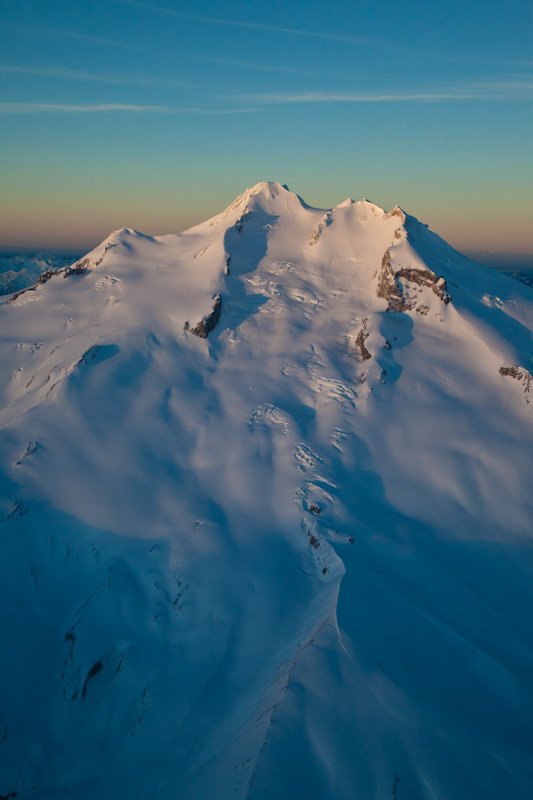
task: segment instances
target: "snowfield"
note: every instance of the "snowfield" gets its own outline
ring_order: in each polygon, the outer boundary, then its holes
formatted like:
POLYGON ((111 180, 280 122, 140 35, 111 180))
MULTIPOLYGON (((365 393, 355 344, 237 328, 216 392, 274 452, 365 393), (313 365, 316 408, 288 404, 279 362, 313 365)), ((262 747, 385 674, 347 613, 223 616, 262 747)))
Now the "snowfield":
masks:
POLYGON ((399 207, 388 213, 369 202, 348 200, 331 210, 314 209, 278 183, 260 183, 237 198, 223 213, 181 234, 155 237, 120 229, 75 264, 46 271, 35 286, 2 298, 1 523, 0 797, 22 800, 230 800, 504 800, 530 800, 533 783, 533 340, 533 289, 466 259, 399 207))

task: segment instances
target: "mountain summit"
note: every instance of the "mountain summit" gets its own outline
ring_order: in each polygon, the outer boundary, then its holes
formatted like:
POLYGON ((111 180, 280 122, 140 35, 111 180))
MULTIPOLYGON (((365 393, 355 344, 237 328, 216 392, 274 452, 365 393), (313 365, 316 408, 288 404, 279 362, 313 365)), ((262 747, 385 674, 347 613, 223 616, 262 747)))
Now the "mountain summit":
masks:
POLYGON ((5 298, 2 308, 2 506, 0 510, 2 662, 0 668, 0 796, 24 800, 108 798, 306 800, 529 798, 532 784, 533 697, 531 677, 533 395, 533 290, 466 259, 398 206, 388 213, 366 200, 316 210, 278 183, 260 183, 240 195, 224 212, 182 233, 156 237, 121 229, 76 263, 44 272, 34 286, 5 298))

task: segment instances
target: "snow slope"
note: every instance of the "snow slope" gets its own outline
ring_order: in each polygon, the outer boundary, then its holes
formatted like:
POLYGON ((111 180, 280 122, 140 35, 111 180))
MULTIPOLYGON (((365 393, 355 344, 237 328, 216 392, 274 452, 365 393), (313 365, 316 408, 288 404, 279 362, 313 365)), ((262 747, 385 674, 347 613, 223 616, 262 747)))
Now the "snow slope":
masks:
POLYGON ((123 228, 85 257, 2 304, 1 523, 0 796, 23 800, 116 798, 372 800, 529 799, 533 782, 532 600, 533 290, 465 258, 398 207, 388 214, 370 202, 345 201, 332 210, 313 209, 277 183, 261 183, 245 192, 222 214, 181 234, 151 237, 123 228))

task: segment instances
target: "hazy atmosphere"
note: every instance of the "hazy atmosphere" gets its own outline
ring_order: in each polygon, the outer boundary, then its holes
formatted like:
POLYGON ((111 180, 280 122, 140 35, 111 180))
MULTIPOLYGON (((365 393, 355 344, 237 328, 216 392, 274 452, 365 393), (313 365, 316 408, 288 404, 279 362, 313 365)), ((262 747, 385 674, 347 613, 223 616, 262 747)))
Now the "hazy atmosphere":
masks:
POLYGON ((1 1, 1 137, 2 167, 0 247, 4 252, 41 249, 86 251, 122 225, 153 234, 182 230, 223 209, 239 192, 261 180, 280 180, 317 207, 331 207, 348 197, 367 197, 388 210, 397 204, 422 220, 459 249, 528 254, 532 249, 527 225, 531 187, 532 6, 527 0, 489 6, 483 2, 336 2, 216 3, 135 2, 131 0, 22 2, 1 1))

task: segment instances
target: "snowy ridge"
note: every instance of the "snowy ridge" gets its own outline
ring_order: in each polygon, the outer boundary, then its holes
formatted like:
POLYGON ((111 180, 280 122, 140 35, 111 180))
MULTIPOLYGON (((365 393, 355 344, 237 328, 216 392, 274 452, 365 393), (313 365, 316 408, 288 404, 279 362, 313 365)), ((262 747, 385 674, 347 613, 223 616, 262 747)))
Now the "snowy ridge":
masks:
POLYGON ((47 256, 39 254, 33 256, 27 256, 19 255, 11 257, 0 257, 0 296, 18 292, 34 284, 42 273, 63 268, 72 264, 75 260, 75 256, 47 256))
POLYGON ((243 193, 223 213, 183 233, 154 238, 123 228, 66 270, 3 302, 1 415, 2 495, 0 510, 3 663, 0 667, 0 794, 19 800, 104 797, 203 800, 307 797, 313 800, 529 798, 532 784, 531 550, 533 421, 531 397, 533 293, 530 288, 473 263, 396 206, 389 214, 368 201, 346 201, 330 210, 311 208, 279 183, 260 183, 243 193))

